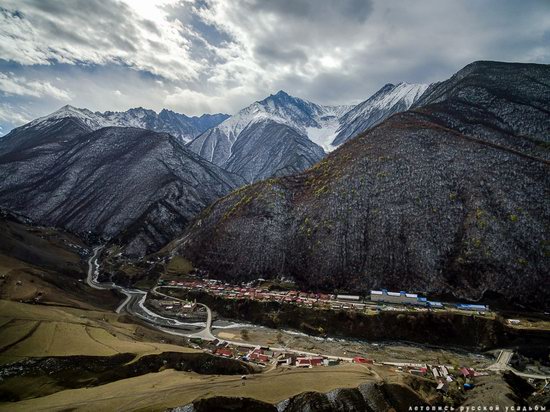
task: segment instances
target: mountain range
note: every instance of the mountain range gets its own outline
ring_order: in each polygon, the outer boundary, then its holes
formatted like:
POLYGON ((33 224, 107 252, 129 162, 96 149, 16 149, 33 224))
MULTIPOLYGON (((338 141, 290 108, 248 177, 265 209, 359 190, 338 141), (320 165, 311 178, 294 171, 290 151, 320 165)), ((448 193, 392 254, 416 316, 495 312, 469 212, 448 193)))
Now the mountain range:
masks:
POLYGON ((216 115, 191 118, 164 110, 160 114, 140 108, 122 112, 97 113, 68 106, 16 129, 0 139, 0 207, 25 216, 40 224, 64 228, 91 242, 107 242, 119 246, 123 256, 138 258, 168 245, 171 255, 180 254, 217 276, 239 280, 281 276, 294 278, 302 287, 329 290, 364 291, 372 287, 418 290, 476 300, 489 295, 526 305, 550 301, 547 289, 537 287, 547 276, 550 265, 549 212, 549 182, 550 90, 548 65, 477 62, 467 66, 445 81, 429 85, 387 84, 366 101, 354 106, 323 106, 279 92, 249 106, 233 116, 216 115), (194 119, 192 128, 184 128, 184 119, 194 119))
POLYGON ((180 139, 168 134, 130 127, 105 127, 97 130, 85 119, 78 117, 61 117, 24 126, 21 130, 15 130, 0 141, 0 206, 25 215, 40 224, 61 227, 90 240, 122 238, 126 255, 140 256, 158 249, 180 233, 188 222, 201 210, 219 197, 244 184, 244 180, 201 158, 186 148, 180 139))
POLYGON ((550 288, 540 286, 547 283, 550 264, 550 166, 548 150, 550 140, 550 65, 475 62, 465 67, 448 80, 430 86, 409 111, 399 113, 349 141, 304 173, 255 183, 225 197, 202 213, 184 235, 185 240, 176 251, 219 278, 243 281, 259 278, 291 277, 306 289, 357 291, 385 287, 391 290, 418 290, 437 296, 449 295, 472 300, 493 298, 524 305, 549 308, 550 288))
MULTIPOLYGON (((137 108, 122 112, 96 112, 67 105, 54 112, 13 130, 0 139, 0 175, 4 177, 0 185, 0 206, 26 216, 41 224, 57 226, 90 239, 100 238, 123 243, 123 253, 129 256, 138 256, 154 251, 182 232, 186 224, 203 208, 228 192, 249 182, 302 172, 326 156, 321 144, 326 147, 341 124, 340 120, 354 106, 324 106, 293 97, 281 91, 247 107, 234 116, 214 115, 191 117, 165 110, 158 114, 151 110, 137 108), (197 138, 184 146, 193 136, 197 138)), ((390 96, 394 89, 387 88, 382 94, 390 96)), ((363 112, 355 115, 353 119, 358 119, 363 112)), ((388 116, 393 107, 388 105, 388 116)), ((399 97, 392 100, 399 104, 399 97)))
POLYGON ((260 180, 267 177, 287 174, 303 170, 313 165, 325 155, 322 146, 328 136, 332 134, 339 123, 339 117, 349 110, 352 106, 324 106, 291 96, 282 90, 264 100, 255 102, 215 127, 207 131, 189 143, 189 148, 214 163, 227 170, 239 173, 249 182, 260 180))
POLYGON ((190 149, 223 168, 229 171, 239 174, 250 183, 270 177, 287 175, 307 169, 320 160, 326 153, 331 151, 354 135, 376 125, 391 115, 409 108, 429 85, 421 85, 401 83, 397 85, 388 84, 367 100, 358 105, 324 106, 291 96, 282 91, 254 103, 198 137, 188 144, 190 149))
POLYGON ((108 111, 101 113, 66 105, 55 112, 43 117, 34 120, 25 126, 35 127, 39 124, 44 124, 64 118, 76 118, 93 130, 109 126, 141 128, 159 132, 165 132, 179 138, 184 142, 188 142, 210 128, 215 126, 229 117, 227 114, 204 114, 199 117, 195 116, 191 117, 165 109, 161 110, 158 114, 153 110, 141 108, 133 108, 123 112, 108 111))

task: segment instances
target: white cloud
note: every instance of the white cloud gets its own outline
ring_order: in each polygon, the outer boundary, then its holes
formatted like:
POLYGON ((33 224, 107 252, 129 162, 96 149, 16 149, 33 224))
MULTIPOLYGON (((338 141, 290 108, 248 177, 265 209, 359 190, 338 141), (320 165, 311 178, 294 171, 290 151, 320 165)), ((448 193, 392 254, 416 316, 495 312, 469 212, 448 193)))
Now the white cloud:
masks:
POLYGON ((235 107, 239 108, 243 108, 251 103, 250 96, 255 94, 255 90, 251 87, 236 87, 226 90, 225 94, 220 95, 203 93, 203 92, 180 88, 177 88, 164 98, 163 105, 177 111, 185 113, 189 115, 199 115, 203 113, 214 113, 218 112, 229 113, 235 113, 235 107))
POLYGON ((5 103, 0 103, 0 122, 9 124, 20 125, 29 122, 32 118, 25 110, 19 107, 15 107, 9 104, 5 103))
POLYGON ((158 110, 164 107, 189 114, 207 112, 233 112, 280 89, 316 102, 329 104, 357 102, 367 98, 386 82, 429 82, 442 80, 472 61, 482 59, 547 63, 550 59, 550 2, 546 0, 462 0, 417 0, 413 7, 404 6, 400 0, 35 0, 3 0, 0 9, 0 71, 3 62, 10 61, 8 71, 15 71, 14 77, 27 79, 2 86, 6 93, 19 92, 34 99, 33 108, 38 116, 57 109, 56 92, 47 85, 70 94, 73 104, 97 110, 122 110, 140 105, 158 110), (23 66, 13 70, 11 61, 23 66), (48 95, 54 103, 45 104, 48 95))
POLYGON ((0 90, 6 94, 10 95, 14 95, 38 97, 51 97, 60 100, 71 100, 69 92, 59 88, 46 81, 33 80, 29 81, 23 77, 17 77, 12 74, 14 73, 0 73, 0 90))
POLYGON ((186 29, 179 20, 169 18, 165 9, 167 5, 177 3, 177 0, 138 1, 68 0, 5 0, 0 11, 0 55, 4 59, 27 65, 37 64, 46 65, 57 63, 78 64, 82 63, 103 65, 110 63, 118 63, 174 80, 189 80, 197 78, 201 65, 189 57, 189 41, 186 35, 186 29))

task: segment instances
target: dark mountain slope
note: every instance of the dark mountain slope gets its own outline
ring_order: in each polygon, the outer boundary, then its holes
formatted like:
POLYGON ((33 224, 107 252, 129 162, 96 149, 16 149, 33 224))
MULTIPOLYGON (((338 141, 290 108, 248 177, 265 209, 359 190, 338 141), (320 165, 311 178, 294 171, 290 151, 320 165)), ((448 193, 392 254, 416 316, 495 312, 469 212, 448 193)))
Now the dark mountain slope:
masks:
POLYGON ((78 119, 69 117, 51 122, 46 122, 37 126, 29 124, 15 129, 4 137, 0 138, 0 156, 5 157, 8 153, 13 153, 10 159, 22 158, 26 156, 32 156, 32 152, 40 151, 44 153, 49 152, 53 154, 58 153, 64 146, 68 146, 72 138, 92 131, 90 127, 78 119))
MULTIPOLYGON (((503 132, 493 116, 484 117, 482 126, 451 98, 397 115, 344 145, 311 169, 302 174, 258 183, 233 193, 207 209, 188 232, 188 239, 180 248, 181 253, 219 277, 246 279, 283 275, 294 277, 303 287, 363 291, 373 287, 427 292, 434 294, 451 293, 458 297, 475 300, 490 292, 521 304, 549 308, 550 290, 548 284, 550 261, 550 166, 538 150, 533 157, 533 147, 500 145, 507 139, 533 141, 539 137, 530 130, 550 131, 546 126, 547 114, 536 107, 549 107, 550 93, 530 108, 531 91, 550 77, 550 66, 526 66, 529 74, 518 79, 516 71, 501 63, 481 63, 476 73, 489 67, 484 84, 474 89, 457 87, 457 95, 469 101, 505 86, 516 91, 514 101, 499 100, 502 123, 513 122, 517 99, 521 97, 526 111, 533 114, 528 123, 515 123, 515 129, 503 132)), ((472 67, 468 66, 454 77, 466 82, 472 67)), ((481 101, 477 106, 479 114, 490 110, 490 104, 481 101)))
MULTIPOLYGON (((161 134, 141 129, 110 127, 73 137, 62 144, 54 144, 51 151, 32 150, 21 157, 19 150, 0 157, 0 175, 6 177, 0 184, 0 204, 7 209, 23 214, 42 224, 61 227, 81 235, 97 235, 108 239, 123 234, 126 254, 138 255, 155 250, 182 231, 187 222, 204 207, 216 199, 244 183, 241 178, 226 172, 186 149, 178 139, 166 134, 161 134)), ((41 136, 42 139, 56 141, 57 136, 41 136)))
POLYGON ((469 65, 446 81, 432 85, 412 107, 430 106, 426 113, 432 115, 434 121, 451 127, 462 133, 493 143, 546 159, 550 159, 550 78, 548 65, 491 62, 481 61, 469 65))

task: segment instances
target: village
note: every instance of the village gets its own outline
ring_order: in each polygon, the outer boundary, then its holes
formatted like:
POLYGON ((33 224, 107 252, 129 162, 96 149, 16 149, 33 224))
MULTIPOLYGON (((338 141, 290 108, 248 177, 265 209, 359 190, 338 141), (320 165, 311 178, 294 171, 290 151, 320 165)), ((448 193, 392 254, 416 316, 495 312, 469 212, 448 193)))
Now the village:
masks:
MULTIPOLYGON (((226 299, 248 299, 260 301, 269 301, 327 310, 356 311, 408 310, 419 311, 455 310, 471 312, 484 316, 490 313, 488 306, 476 304, 451 304, 433 301, 414 293, 388 291, 384 289, 371 291, 368 297, 346 294, 330 294, 292 290, 278 290, 267 287, 262 279, 246 284, 234 285, 214 279, 193 275, 183 279, 172 280, 160 279, 154 289, 160 296, 149 303, 161 314, 172 316, 181 320, 194 321, 205 320, 205 308, 195 302, 170 299, 168 295, 158 292, 158 289, 182 289, 205 292, 226 299)), ((445 392, 453 382, 465 390, 474 387, 474 377, 489 375, 487 371, 477 371, 467 365, 453 365, 399 362, 385 362, 366 356, 342 357, 328 356, 280 347, 254 345, 247 342, 247 330, 243 329, 241 338, 242 342, 224 340, 220 338, 210 341, 192 337, 191 343, 215 355, 254 363, 263 368, 276 368, 280 367, 297 368, 329 367, 345 363, 363 364, 367 366, 380 366, 397 373, 406 373, 434 380, 434 384, 438 390, 445 392)))
POLYGON ((489 375, 488 371, 477 371, 470 367, 446 365, 434 365, 422 363, 392 362, 385 362, 366 357, 356 356, 352 358, 346 358, 330 356, 325 356, 286 350, 282 348, 274 348, 259 346, 241 345, 217 339, 202 347, 216 355, 224 357, 238 359, 248 362, 252 362, 262 367, 282 367, 307 368, 335 366, 344 363, 362 364, 366 366, 372 366, 385 367, 389 372, 406 373, 434 380, 437 391, 447 392, 453 381, 467 391, 475 386, 474 378, 489 375))
POLYGON ((163 279, 159 280, 157 287, 167 287, 201 291, 227 299, 249 299, 259 301, 269 301, 297 305, 303 307, 350 311, 397 311, 406 309, 419 311, 438 310, 454 310, 472 312, 482 315, 490 313, 489 306, 480 304, 446 303, 430 300, 415 293, 409 293, 404 291, 392 292, 385 289, 379 290, 371 290, 369 296, 363 297, 358 295, 342 294, 331 294, 293 290, 275 290, 262 286, 263 279, 240 285, 234 285, 214 279, 202 278, 193 275, 190 279, 168 281, 163 279))

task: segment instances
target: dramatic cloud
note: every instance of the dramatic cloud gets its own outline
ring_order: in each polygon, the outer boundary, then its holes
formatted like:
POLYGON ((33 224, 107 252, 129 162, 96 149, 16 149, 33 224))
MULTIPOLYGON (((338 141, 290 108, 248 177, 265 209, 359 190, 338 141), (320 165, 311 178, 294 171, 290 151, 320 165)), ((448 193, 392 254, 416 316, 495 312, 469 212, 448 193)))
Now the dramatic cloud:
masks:
POLYGON ((184 80, 196 78, 198 74, 199 64, 189 57, 189 41, 186 35, 187 31, 179 21, 168 18, 162 7, 167 5, 168 1, 121 2, 97 0, 53 0, 15 1, 6 1, 0 15, 0 55, 4 59, 23 64, 86 63, 103 64, 115 62, 171 79, 184 80))
POLYGON ((130 107, 143 106, 159 110, 164 107, 189 114, 208 112, 234 112, 253 101, 281 89, 298 96, 322 103, 349 103, 362 101, 387 82, 431 82, 444 79, 470 62, 481 59, 546 63, 550 62, 550 0, 421 0, 405 5, 398 0, 100 0, 3 0, 0 9, 0 88, 4 110, 11 108, 36 116, 55 110, 63 100, 94 110, 124 110, 130 107))

